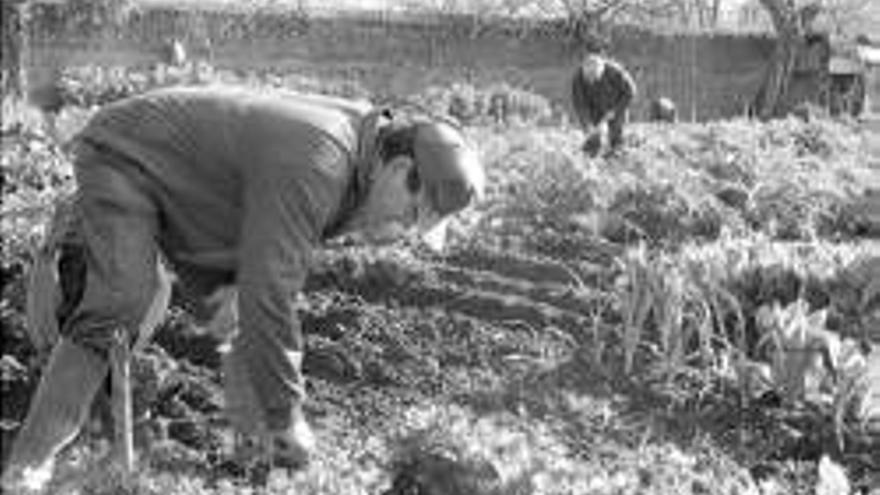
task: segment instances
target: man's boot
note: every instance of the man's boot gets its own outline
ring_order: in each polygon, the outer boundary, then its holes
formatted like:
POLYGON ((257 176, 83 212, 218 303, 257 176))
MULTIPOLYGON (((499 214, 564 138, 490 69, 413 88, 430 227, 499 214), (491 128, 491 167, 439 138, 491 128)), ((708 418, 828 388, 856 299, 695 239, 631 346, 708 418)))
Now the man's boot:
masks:
MULTIPOLYGON (((290 421, 284 429, 275 431, 268 429, 266 424, 261 420, 265 412, 260 409, 255 390, 250 382, 240 350, 234 345, 229 345, 222 354, 225 396, 225 413, 234 429, 243 436, 258 439, 263 455, 269 455, 274 465, 291 469, 305 467, 316 444, 315 436, 303 413, 300 400, 290 411, 290 421)), ((301 356, 294 359, 298 369, 301 365, 301 356)))
POLYGON ((55 456, 76 437, 88 417, 94 396, 105 381, 109 367, 105 358, 63 337, 53 350, 33 399, 23 426, 15 439, 3 478, 3 487, 11 493, 24 493, 41 490, 51 479, 55 456))
POLYGON ((308 465, 310 458, 316 447, 316 438, 309 424, 306 419, 301 406, 297 405, 293 409, 291 416, 291 423, 287 429, 279 432, 270 432, 270 446, 273 464, 279 467, 290 469, 302 469, 308 465))

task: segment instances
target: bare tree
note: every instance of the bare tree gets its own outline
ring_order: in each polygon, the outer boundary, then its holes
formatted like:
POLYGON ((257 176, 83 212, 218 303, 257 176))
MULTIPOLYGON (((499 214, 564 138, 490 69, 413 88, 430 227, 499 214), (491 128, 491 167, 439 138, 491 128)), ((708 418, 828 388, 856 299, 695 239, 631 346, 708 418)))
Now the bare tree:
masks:
POLYGON ((674 4, 677 14, 678 19, 684 27, 715 28, 719 22, 722 0, 677 0, 674 4))
POLYGON ((811 21, 815 16, 819 8, 817 3, 812 3, 802 6, 798 6, 796 0, 760 0, 761 5, 766 9, 769 14, 777 36, 776 46, 767 77, 757 102, 757 113, 760 118, 765 119, 776 115, 780 112, 799 51, 804 44, 804 37, 807 21, 811 21))
POLYGON ((91 9, 103 15, 102 19, 117 21, 124 18, 132 0, 1 0, 2 4, 3 20, 3 59, 2 63, 4 74, 3 91, 28 101, 48 114, 53 114, 60 109, 61 101, 58 83, 60 78, 61 68, 54 59, 47 66, 30 66, 31 57, 31 37, 34 30, 34 23, 40 21, 35 18, 35 5, 51 5, 65 9, 91 9))
POLYGON ((666 19, 679 15, 684 10, 698 12, 704 23, 711 23, 711 19, 716 19, 722 0, 408 0, 407 10, 421 12, 435 12, 449 14, 465 14, 484 19, 494 17, 519 17, 563 20, 570 34, 576 39, 591 38, 593 34, 617 22, 626 21, 642 22, 655 20, 659 17, 666 19))
POLYGON ((717 26, 720 18, 722 5, 722 0, 712 0, 712 9, 711 9, 713 21, 713 26, 717 26))
POLYGON ((639 22, 659 16, 668 17, 674 13, 680 0, 534 0, 528 7, 538 15, 549 18, 561 18, 565 20, 568 36, 576 43, 589 47, 596 44, 603 45, 609 27, 618 22, 627 21, 639 22))
POLYGON ((3 91, 20 98, 25 98, 28 93, 27 62, 30 58, 30 19, 31 15, 30 2, 26 0, 2 0, 3 46, 2 54, 4 78, 4 84, 3 91))
POLYGON ((800 2, 796 0, 760 0, 761 4, 769 14, 777 37, 776 47, 766 81, 757 102, 757 115, 762 118, 768 118, 779 114, 783 108, 788 86, 797 57, 806 45, 804 38, 818 19, 823 18, 832 30, 839 32, 846 32, 849 25, 857 20, 873 0, 804 0, 800 2))
POLYGON ((824 16, 831 29, 838 33, 847 33, 851 27, 859 23, 870 5, 874 0, 825 0, 821 3, 824 16))

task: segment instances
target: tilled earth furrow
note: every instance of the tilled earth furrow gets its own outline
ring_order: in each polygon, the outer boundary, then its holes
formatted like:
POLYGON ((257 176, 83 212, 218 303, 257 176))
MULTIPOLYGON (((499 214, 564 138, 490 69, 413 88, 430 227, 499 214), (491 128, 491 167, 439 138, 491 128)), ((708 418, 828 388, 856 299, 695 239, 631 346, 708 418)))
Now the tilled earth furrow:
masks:
MULTIPOLYGON (((426 282, 398 285, 382 284, 368 276, 361 279, 349 279, 341 291, 359 296, 369 303, 387 303, 394 306, 409 306, 422 309, 434 308, 490 321, 521 321, 535 327, 555 325, 568 329, 578 328, 589 315, 589 305, 577 300, 571 295, 563 295, 533 287, 517 294, 517 285, 509 283, 494 283, 494 291, 475 288, 478 284, 458 284, 438 282, 426 282)), ((483 285, 488 285, 484 278, 483 285)))
POLYGON ((421 309, 433 308, 491 321, 520 321, 538 328, 549 325, 572 329, 581 327, 585 319, 593 316, 608 304, 611 296, 597 287, 608 286, 610 276, 594 266, 591 273, 578 273, 555 260, 509 256, 511 264, 496 264, 481 251, 471 251, 466 257, 456 256, 439 260, 400 259, 391 257, 381 259, 348 255, 326 261, 313 272, 307 284, 307 291, 334 290, 359 296, 371 303, 385 303, 395 306, 408 306, 421 309))
POLYGON ((492 273, 508 279, 529 281, 534 284, 551 284, 564 286, 579 283, 582 278, 577 269, 562 262, 546 257, 516 255, 512 253, 486 249, 468 249, 455 252, 445 257, 443 261, 447 265, 482 272, 492 273))
MULTIPOLYGON (((548 283, 536 283, 530 280, 509 278, 496 272, 476 271, 448 265, 440 265, 433 268, 440 280, 467 292, 473 288, 479 291, 501 295, 514 295, 536 303, 546 304, 564 311, 586 316, 595 314, 609 298, 608 293, 601 290, 599 285, 582 286, 575 283, 562 284, 548 283)), ((597 280, 602 274, 595 274, 597 280)))

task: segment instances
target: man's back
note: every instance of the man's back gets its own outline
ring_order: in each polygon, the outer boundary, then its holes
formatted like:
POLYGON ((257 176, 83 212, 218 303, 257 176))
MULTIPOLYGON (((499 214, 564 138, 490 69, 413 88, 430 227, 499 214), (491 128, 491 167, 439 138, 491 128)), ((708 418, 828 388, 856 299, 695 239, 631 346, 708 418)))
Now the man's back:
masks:
POLYGON ((636 90, 634 81, 625 68, 615 61, 608 59, 603 59, 604 67, 600 77, 594 81, 585 75, 583 66, 578 67, 572 80, 572 98, 574 109, 582 123, 597 124, 602 117, 609 111, 627 106, 634 96, 636 90))
POLYGON ((127 168, 156 200, 168 224, 169 242, 176 248, 188 251, 206 251, 232 248, 238 241, 239 227, 247 197, 248 182, 267 184, 265 194, 272 194, 271 186, 298 181, 304 189, 318 192, 312 201, 335 202, 349 180, 353 157, 357 152, 358 126, 370 107, 329 98, 281 92, 269 92, 217 86, 172 88, 155 91, 109 105, 98 113, 79 136, 82 141, 119 155, 116 166, 127 168))

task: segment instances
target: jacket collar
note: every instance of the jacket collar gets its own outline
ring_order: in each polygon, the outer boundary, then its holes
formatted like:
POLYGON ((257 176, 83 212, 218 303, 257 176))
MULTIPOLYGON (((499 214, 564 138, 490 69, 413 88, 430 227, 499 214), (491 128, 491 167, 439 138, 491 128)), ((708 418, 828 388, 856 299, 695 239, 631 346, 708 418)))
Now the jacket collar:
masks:
POLYGON ((348 220, 351 214, 363 204, 369 192, 371 180, 374 170, 378 165, 377 153, 378 137, 381 129, 390 123, 392 115, 389 109, 384 107, 375 109, 366 114, 358 127, 357 148, 352 155, 352 173, 341 203, 333 221, 324 229, 322 237, 326 239, 335 237, 348 220))

